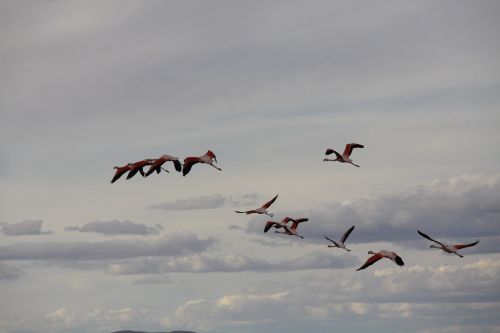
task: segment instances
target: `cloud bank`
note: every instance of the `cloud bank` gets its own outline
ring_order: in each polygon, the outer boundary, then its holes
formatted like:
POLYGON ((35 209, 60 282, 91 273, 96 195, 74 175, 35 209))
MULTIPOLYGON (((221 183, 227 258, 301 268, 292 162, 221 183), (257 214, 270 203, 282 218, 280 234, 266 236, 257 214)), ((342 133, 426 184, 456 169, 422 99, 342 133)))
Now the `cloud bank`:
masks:
MULTIPOLYGON (((306 241, 316 241, 323 240, 323 234, 337 240, 350 226, 355 225, 355 229, 348 239, 349 243, 362 243, 382 241, 397 242, 414 241, 420 238, 416 232, 417 228, 436 238, 453 241, 471 241, 481 237, 500 236, 498 224, 500 220, 500 174, 492 175, 467 175, 434 181, 426 185, 417 187, 404 192, 355 199, 345 203, 334 202, 322 205, 314 209, 293 213, 293 215, 309 217, 309 222, 302 230, 306 241)), ((247 223, 247 232, 262 234, 263 225, 254 219, 247 223)), ((490 247, 493 252, 499 252, 498 247, 494 249, 490 247)))
POLYGON ((287 271, 310 269, 335 269, 353 267, 359 263, 358 259, 350 255, 335 256, 330 254, 319 252, 312 252, 297 258, 271 261, 233 254, 198 254, 174 258, 158 259, 160 258, 142 258, 128 263, 110 264, 109 271, 113 274, 152 274, 185 272, 194 273, 221 272, 234 272, 249 271, 264 272, 287 271))
POLYGON ((58 242, 36 243, 19 243, 0 247, 0 260, 102 260, 107 260, 122 259, 146 256, 174 256, 200 252, 205 250, 215 244, 216 240, 212 238, 201 239, 189 232, 174 233, 157 237, 153 239, 143 240, 113 240, 97 242, 58 242))

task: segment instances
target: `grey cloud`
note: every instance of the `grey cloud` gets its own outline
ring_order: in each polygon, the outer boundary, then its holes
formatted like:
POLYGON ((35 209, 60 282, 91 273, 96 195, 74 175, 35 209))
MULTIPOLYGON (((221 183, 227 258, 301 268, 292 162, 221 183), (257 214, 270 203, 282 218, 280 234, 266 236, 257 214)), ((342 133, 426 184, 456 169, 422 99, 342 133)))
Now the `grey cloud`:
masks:
POLYGON ((193 273, 218 272, 232 272, 251 271, 262 272, 285 271, 312 269, 335 269, 353 267, 360 262, 358 259, 350 255, 337 256, 319 252, 312 252, 300 257, 291 259, 271 261, 233 254, 220 255, 212 254, 208 255, 204 254, 200 254, 175 258, 160 259, 156 258, 144 258, 127 263, 122 263, 110 265, 109 271, 113 274, 150 274, 186 272, 193 273))
POLYGON ((33 235, 45 235, 52 234, 52 231, 41 231, 43 222, 42 220, 27 220, 17 223, 9 224, 2 226, 2 232, 6 235, 12 236, 33 235))
POLYGON ((0 260, 108 260, 130 258, 145 256, 174 256, 200 252, 205 250, 215 244, 216 240, 212 238, 201 239, 189 232, 174 233, 153 238, 146 240, 113 240, 97 242, 58 242, 36 243, 21 243, 3 246, 0 247, 0 260))
MULTIPOLYGON (((405 192, 355 199, 348 203, 333 202, 310 210, 297 212, 292 215, 309 217, 309 222, 301 229, 306 241, 323 241, 323 234, 337 239, 352 225, 357 226, 347 241, 351 243, 384 241, 391 242, 413 241, 421 238, 415 231, 419 229, 437 238, 444 240, 453 238, 467 241, 482 237, 500 236, 498 225, 500 218, 500 174, 491 175, 466 175, 432 182, 427 185, 411 189, 405 192)), ((247 224, 247 232, 262 233, 263 224, 252 218, 247 224)))
POLYGON ((9 280, 16 279, 20 277, 24 274, 24 271, 16 266, 15 266, 11 264, 0 262, 0 280, 9 280))
POLYGON ((247 194, 231 196, 224 196, 220 194, 215 194, 181 199, 174 201, 155 204, 151 206, 152 209, 175 210, 211 209, 214 209, 222 207, 226 205, 237 206, 251 204, 255 203, 256 194, 247 193, 247 194))
POLYGON ((180 199, 172 202, 168 202, 156 204, 151 206, 152 209, 175 210, 181 210, 204 209, 213 209, 218 208, 223 206, 226 201, 225 197, 219 194, 214 194, 205 196, 188 198, 186 199, 180 199))
POLYGON ((158 234, 163 227, 161 225, 157 225, 153 227, 148 226, 144 224, 127 221, 112 220, 110 221, 96 221, 88 223, 82 226, 69 226, 64 228, 65 231, 69 231, 90 232, 100 233, 106 235, 145 235, 158 234))

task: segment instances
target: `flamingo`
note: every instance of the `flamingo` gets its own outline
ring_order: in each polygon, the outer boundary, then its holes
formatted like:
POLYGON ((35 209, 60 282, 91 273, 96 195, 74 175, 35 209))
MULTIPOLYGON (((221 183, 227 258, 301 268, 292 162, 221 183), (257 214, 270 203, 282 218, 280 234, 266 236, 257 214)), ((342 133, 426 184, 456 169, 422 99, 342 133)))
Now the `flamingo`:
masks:
POLYGON ((183 174, 183 176, 186 176, 189 172, 190 171, 192 166, 197 163, 204 163, 212 166, 220 171, 222 171, 223 170, 219 168, 213 164, 213 162, 217 163, 217 160, 215 154, 210 150, 208 150, 204 155, 196 157, 188 157, 184 159, 184 165, 182 170, 183 174))
MULTIPOLYGON (((295 219, 293 219, 289 217, 285 217, 281 222, 270 221, 266 222, 265 229, 264 227, 264 232, 267 232, 270 228, 274 226, 275 230, 276 229, 282 228, 287 225, 288 222, 293 220, 295 219)), ((300 218, 302 219, 297 219, 294 221, 298 221, 299 223, 304 222, 308 220, 307 218, 300 218)))
POLYGON ((391 260, 399 266, 404 266, 404 263, 401 257, 400 257, 394 252, 383 250, 380 251, 376 253, 372 251, 369 251, 368 254, 372 254, 372 256, 366 260, 366 261, 361 267, 356 270, 358 271, 364 269, 385 257, 391 260))
POLYGON ((234 211, 237 213, 244 213, 248 215, 249 214, 255 213, 258 214, 265 214, 271 217, 273 217, 273 214, 267 212, 267 208, 269 208, 274 202, 277 199, 278 195, 278 193, 276 196, 269 201, 264 204, 260 207, 256 209, 245 211, 234 211))
POLYGON ((354 143, 351 143, 347 144, 344 151, 342 155, 341 155, 336 151, 332 149, 328 148, 324 154, 329 155, 333 153, 336 155, 336 159, 330 159, 326 158, 322 161, 337 161, 343 163, 349 163, 357 167, 359 167, 359 165, 353 163, 351 159, 350 158, 351 153, 354 148, 364 148, 364 146, 360 144, 354 143))
POLYGON ((298 234, 297 230, 296 230, 299 224, 300 223, 308 221, 308 218, 291 219, 290 217, 291 222, 292 221, 294 222, 290 228, 285 224, 281 227, 286 231, 280 231, 276 230, 275 233, 279 233, 296 236, 301 238, 305 238, 302 235, 298 234))
POLYGON ((449 253, 453 253, 460 257, 464 256, 460 254, 456 251, 463 248, 470 247, 474 246, 479 243, 479 240, 476 240, 475 242, 467 244, 461 244, 449 245, 438 241, 433 239, 429 236, 418 230, 417 229, 418 234, 419 234, 423 237, 440 245, 441 246, 437 246, 433 244, 429 246, 431 247, 429 248, 436 248, 441 249, 446 252, 449 253))
POLYGON ((131 167, 126 179, 130 179, 131 178, 138 172, 144 177, 145 177, 145 174, 143 170, 143 167, 150 165, 154 162, 154 159, 145 159, 134 163, 132 163, 131 167))
POLYGON ((115 166, 114 169, 116 169, 115 175, 111 181, 111 183, 113 183, 117 180, 125 173, 131 170, 131 169, 133 165, 132 163, 127 163, 126 165, 119 167, 120 166, 115 166))
POLYGON ((170 172, 162 167, 162 166, 165 162, 170 161, 172 161, 174 165, 176 171, 181 172, 182 170, 182 166, 180 162, 177 157, 175 157, 168 155, 163 155, 157 159, 154 160, 149 169, 145 174, 146 177, 153 173, 155 171, 159 174, 161 170, 165 170, 163 171, 170 172))
POLYGON ((346 231, 339 242, 334 241, 326 236, 324 234, 324 238, 325 238, 334 244, 335 245, 328 245, 329 248, 334 247, 342 248, 343 249, 347 251, 351 251, 351 250, 346 248, 345 244, 344 244, 346 240, 350 234, 353 230, 355 226, 353 226, 348 230, 346 231))

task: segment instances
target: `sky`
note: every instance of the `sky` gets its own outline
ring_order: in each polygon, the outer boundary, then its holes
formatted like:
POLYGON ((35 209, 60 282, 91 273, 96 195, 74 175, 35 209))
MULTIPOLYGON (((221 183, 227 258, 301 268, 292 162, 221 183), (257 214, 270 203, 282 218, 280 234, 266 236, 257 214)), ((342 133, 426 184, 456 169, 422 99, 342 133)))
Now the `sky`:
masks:
POLYGON ((110 332, 122 329, 153 331, 192 330, 201 333, 245 333, 358 332, 362 331, 432 333, 500 332, 500 38, 500 3, 493 1, 209 1, 5 1, 0 4, 0 333, 110 332), (197 164, 185 178, 170 163, 164 164, 171 172, 111 182, 115 166, 168 154, 180 158, 203 155, 209 149, 216 153, 220 170, 197 164), (287 216, 309 218, 298 229, 305 239, 262 231, 270 216, 237 214, 233 211, 256 208, 278 194, 270 210, 277 221, 287 216), (477 246, 461 250, 463 258, 428 247, 431 242, 417 235, 417 229, 448 243, 480 242, 477 246), (350 156, 360 167, 323 160, 327 147, 341 151, 349 141, 365 145, 350 156), (394 250, 406 263, 401 268, 385 258, 363 271, 356 271, 368 257, 367 251, 394 250), (337 240, 351 225, 356 225, 347 242, 350 252, 330 248, 323 235, 337 240))

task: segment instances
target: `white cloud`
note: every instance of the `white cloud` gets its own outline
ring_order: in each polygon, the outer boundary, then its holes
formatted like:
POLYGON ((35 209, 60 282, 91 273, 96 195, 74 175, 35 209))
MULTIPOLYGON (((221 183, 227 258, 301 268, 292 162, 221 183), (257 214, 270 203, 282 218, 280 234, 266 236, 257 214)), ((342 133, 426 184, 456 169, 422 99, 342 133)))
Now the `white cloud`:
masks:
POLYGON ((227 294, 213 301, 202 299, 188 301, 177 307, 173 314, 164 318, 164 323, 168 326, 177 326, 186 327, 194 329, 213 330, 219 326, 217 323, 224 322, 230 326, 243 326, 262 321, 267 321, 270 313, 276 314, 276 309, 282 308, 286 305, 289 292, 284 291, 267 294, 227 294), (212 318, 212 320, 207 319, 212 318))
POLYGON ((400 327, 409 332, 421 332, 427 329, 432 332, 446 331, 460 328, 458 332, 465 331, 466 327, 476 329, 480 332, 495 332, 494 320, 500 307, 500 300, 496 291, 500 281, 500 260, 483 259, 464 266, 440 266, 435 268, 424 266, 411 266, 404 270, 398 269, 381 269, 354 275, 344 273, 307 275, 297 280, 287 279, 279 284, 274 283, 264 287, 260 286, 249 288, 252 292, 226 294, 218 298, 190 300, 180 305, 165 317, 165 323, 212 331, 226 331, 243 330, 251 322, 253 327, 271 327, 278 329, 291 325, 296 328, 318 326, 318 320, 328 326, 334 325, 340 329, 345 326, 356 332, 367 324, 373 327, 385 327, 384 320, 388 319, 392 322, 391 328, 400 327))

